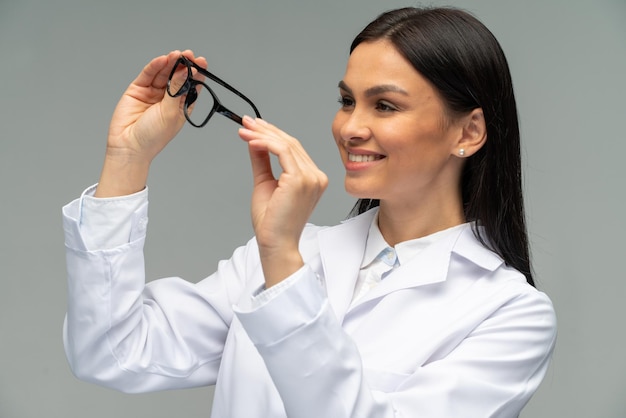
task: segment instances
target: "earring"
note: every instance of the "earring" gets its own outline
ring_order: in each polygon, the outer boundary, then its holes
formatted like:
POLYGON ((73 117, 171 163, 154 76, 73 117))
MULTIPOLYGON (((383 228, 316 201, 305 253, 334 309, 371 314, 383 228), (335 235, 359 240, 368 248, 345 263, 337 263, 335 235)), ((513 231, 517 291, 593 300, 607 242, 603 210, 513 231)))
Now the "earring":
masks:
POLYGON ((465 155, 465 151, 462 147, 460 150, 459 148, 459 156, 463 156, 465 155))

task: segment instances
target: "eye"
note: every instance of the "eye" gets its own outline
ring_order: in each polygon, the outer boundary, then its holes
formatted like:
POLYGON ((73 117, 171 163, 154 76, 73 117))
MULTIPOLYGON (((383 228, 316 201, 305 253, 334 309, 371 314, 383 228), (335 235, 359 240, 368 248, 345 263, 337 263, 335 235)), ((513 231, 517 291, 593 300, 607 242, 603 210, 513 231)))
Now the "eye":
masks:
POLYGON ((338 100, 342 108, 346 108, 353 107, 354 105, 354 100, 351 98, 347 96, 340 96, 338 100))
POLYGON ((376 109, 382 112, 392 112, 397 110, 397 108, 387 102, 383 101, 380 101, 376 103, 376 109))

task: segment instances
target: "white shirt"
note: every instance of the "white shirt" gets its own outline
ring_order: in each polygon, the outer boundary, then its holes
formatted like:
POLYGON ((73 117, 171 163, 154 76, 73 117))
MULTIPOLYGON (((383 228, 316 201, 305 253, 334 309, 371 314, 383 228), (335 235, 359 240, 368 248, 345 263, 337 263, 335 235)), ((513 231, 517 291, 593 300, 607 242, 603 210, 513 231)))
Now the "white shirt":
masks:
POLYGON ((255 239, 235 251, 231 259, 220 262, 215 273, 195 285, 177 277, 146 282, 143 255, 147 218, 146 190, 141 195, 105 201, 105 216, 92 214, 90 205, 101 203, 85 196, 63 207, 68 277, 68 309, 64 330, 64 343, 70 367, 79 378, 127 392, 141 392, 216 384, 212 416, 241 418, 304 417, 515 417, 540 384, 548 366, 556 335, 555 313, 547 296, 528 285, 520 273, 505 266, 499 257, 479 244, 467 224, 444 235, 405 262, 397 247, 400 264, 388 276, 353 303, 355 289, 369 231, 376 213, 376 209, 328 229, 307 224, 299 246, 306 265, 288 279, 289 285, 257 305, 249 302, 264 283, 255 239), (126 226, 110 222, 111 213, 118 211, 126 226))
POLYGON ((368 233, 365 250, 353 298, 353 303, 357 301, 374 287, 395 268, 402 264, 407 262, 416 256, 419 252, 447 234, 454 233, 457 229, 466 227, 461 225, 437 232, 427 236, 398 243, 395 247, 391 247, 385 240, 378 226, 378 215, 376 214, 370 226, 368 233))

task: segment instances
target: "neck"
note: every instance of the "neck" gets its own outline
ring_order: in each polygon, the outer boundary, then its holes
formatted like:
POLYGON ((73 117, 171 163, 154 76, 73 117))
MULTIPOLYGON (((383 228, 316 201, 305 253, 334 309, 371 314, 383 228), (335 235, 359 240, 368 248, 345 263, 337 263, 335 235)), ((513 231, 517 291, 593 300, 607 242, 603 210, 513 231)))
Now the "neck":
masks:
POLYGON ((460 195, 447 202, 434 199, 424 199, 418 204, 411 204, 405 201, 397 202, 381 201, 378 216, 378 226, 387 243, 392 246, 402 242, 426 236, 442 230, 456 226, 466 222, 462 207, 460 195))

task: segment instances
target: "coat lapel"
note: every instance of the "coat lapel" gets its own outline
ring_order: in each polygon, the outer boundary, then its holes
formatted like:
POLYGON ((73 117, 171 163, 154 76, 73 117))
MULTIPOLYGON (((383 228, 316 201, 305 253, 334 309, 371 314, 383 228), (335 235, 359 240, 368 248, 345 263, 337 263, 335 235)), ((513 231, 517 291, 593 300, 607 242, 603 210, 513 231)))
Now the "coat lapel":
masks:
POLYGON ((424 249, 415 257, 405 264, 400 266, 392 272, 382 281, 359 301, 353 306, 355 307, 365 302, 381 297, 398 290, 431 284, 445 281, 448 275, 448 269, 450 262, 451 253, 459 237, 467 228, 462 228, 459 232, 448 235, 424 249))
POLYGON ((329 302, 341 323, 354 294, 355 286, 364 252, 369 228, 377 209, 373 209, 358 216, 350 219, 336 226, 325 229, 317 233, 320 245, 320 253, 329 302))
MULTIPOLYGON (((500 257, 486 248, 475 238, 471 226, 467 225, 456 232, 448 235, 424 249, 413 259, 396 269, 357 303, 352 306, 353 308, 365 302, 382 297, 397 290, 444 282, 448 277, 450 262, 453 253, 486 270, 493 271, 503 263, 500 257)), ((373 209, 336 226, 321 230, 318 234, 322 267, 329 301, 340 322, 342 321, 351 304, 370 225, 377 211, 373 209)))
POLYGON ((487 271, 492 271, 499 267, 503 262, 500 257, 483 246, 475 237, 470 225, 467 225, 456 232, 448 235, 424 249, 414 258, 390 273, 387 277, 360 300, 352 306, 353 308, 361 304, 384 296, 398 290, 417 287, 425 285, 444 282, 448 279, 451 257, 455 254, 462 257, 465 261, 476 265, 487 271))

